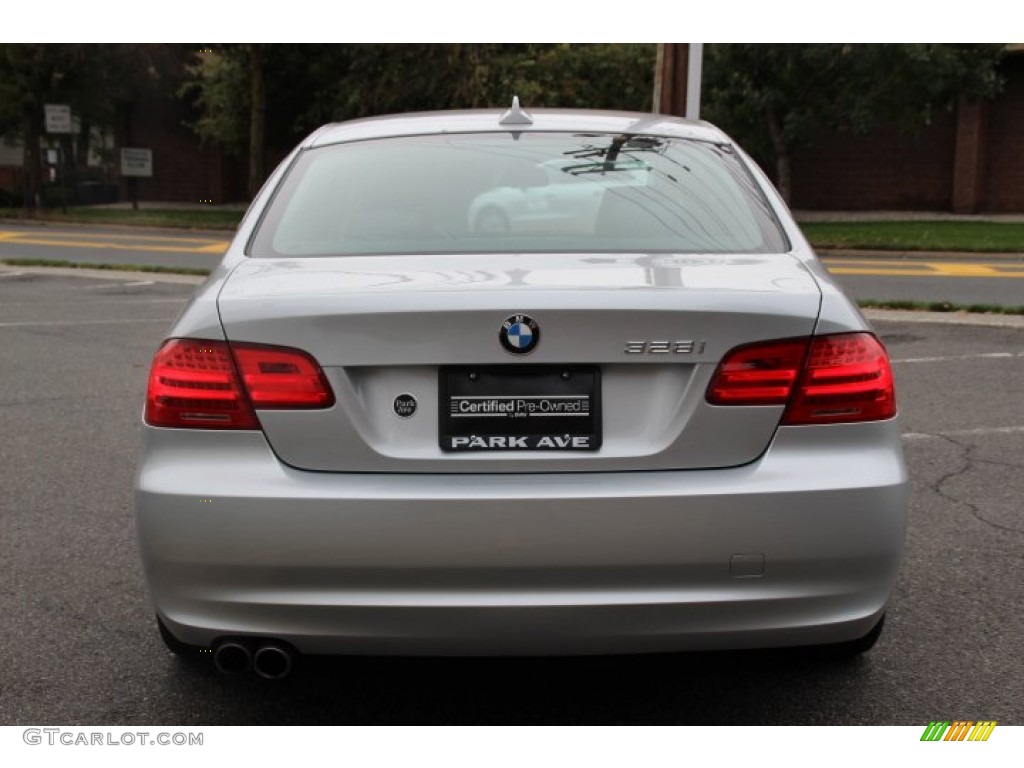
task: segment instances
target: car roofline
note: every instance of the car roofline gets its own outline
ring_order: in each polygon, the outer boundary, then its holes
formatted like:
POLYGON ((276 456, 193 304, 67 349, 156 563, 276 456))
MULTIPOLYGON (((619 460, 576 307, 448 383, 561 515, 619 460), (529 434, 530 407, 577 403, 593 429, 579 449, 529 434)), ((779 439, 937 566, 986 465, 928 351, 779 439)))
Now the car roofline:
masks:
POLYGON ((354 141, 412 136, 483 133, 552 133, 556 132, 653 135, 669 138, 694 139, 713 143, 732 144, 731 139, 719 129, 707 122, 660 114, 618 111, 531 109, 532 124, 508 126, 498 123, 504 110, 484 109, 410 113, 370 117, 325 125, 310 134, 300 145, 307 149, 354 141))

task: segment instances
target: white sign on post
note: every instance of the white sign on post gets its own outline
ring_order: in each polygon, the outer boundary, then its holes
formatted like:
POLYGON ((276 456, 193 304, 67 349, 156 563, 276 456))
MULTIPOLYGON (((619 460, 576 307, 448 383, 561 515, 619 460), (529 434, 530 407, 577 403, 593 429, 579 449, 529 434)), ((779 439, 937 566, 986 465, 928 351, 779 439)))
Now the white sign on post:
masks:
POLYGON ((148 148, 121 148, 120 152, 121 168, 121 175, 127 177, 153 177, 153 167, 152 150, 148 148))
POLYGON ((47 133, 56 134, 72 134, 72 123, 71 110, 69 105, 52 104, 44 104, 45 129, 47 133))

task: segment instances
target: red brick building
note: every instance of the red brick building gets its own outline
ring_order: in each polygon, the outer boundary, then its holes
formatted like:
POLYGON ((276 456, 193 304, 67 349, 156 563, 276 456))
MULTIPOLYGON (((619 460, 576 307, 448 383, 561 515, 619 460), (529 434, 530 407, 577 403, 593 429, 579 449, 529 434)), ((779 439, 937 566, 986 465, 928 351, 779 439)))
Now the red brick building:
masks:
POLYGON ((1001 66, 1005 81, 1002 92, 993 101, 976 104, 962 102, 951 112, 937 114, 932 124, 912 136, 884 126, 867 135, 839 132, 819 137, 812 146, 802 149, 793 158, 793 207, 802 210, 900 210, 949 211, 958 213, 999 212, 1024 212, 1024 44, 1015 44, 1001 66))
MULTIPOLYGON (((188 125, 195 117, 184 102, 155 90, 144 94, 133 103, 130 111, 115 131, 117 147, 150 148, 153 159, 153 177, 136 179, 139 200, 154 202, 209 202, 215 204, 246 201, 244 161, 225 152, 215 142, 202 142, 188 125)), ((93 150, 89 159, 89 178, 115 182, 120 185, 120 200, 130 200, 129 180, 119 177, 117 154, 113 153, 113 162, 106 163, 99 160, 96 151, 105 143, 94 137, 93 150)), ((22 148, 0 144, 0 190, 12 190, 21 185, 22 167, 22 148)))
MULTIPOLYGON (((183 102, 153 92, 136 101, 119 138, 123 145, 151 149, 153 153, 153 177, 137 179, 139 200, 163 202, 207 202, 215 204, 244 201, 246 197, 245 171, 242 160, 226 153, 214 142, 202 142, 187 125, 192 116, 183 102)), ((127 183, 122 179, 122 200, 128 197, 127 183)))

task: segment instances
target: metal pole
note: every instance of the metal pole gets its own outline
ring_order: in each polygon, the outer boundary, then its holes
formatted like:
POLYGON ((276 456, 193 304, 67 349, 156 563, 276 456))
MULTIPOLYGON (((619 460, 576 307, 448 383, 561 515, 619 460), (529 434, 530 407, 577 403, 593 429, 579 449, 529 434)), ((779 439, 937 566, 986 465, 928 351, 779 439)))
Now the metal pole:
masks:
POLYGON ((690 119, 700 119, 701 82, 703 54, 703 43, 698 43, 689 43, 686 92, 686 107, 685 116, 690 119))

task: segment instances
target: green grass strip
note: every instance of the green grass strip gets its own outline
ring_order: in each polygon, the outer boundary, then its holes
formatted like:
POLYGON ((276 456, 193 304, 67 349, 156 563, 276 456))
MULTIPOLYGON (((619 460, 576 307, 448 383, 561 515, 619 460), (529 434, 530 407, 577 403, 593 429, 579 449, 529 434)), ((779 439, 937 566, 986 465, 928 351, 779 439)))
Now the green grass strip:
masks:
POLYGON ((863 299, 856 303, 863 308, 949 313, 960 312, 980 314, 1024 315, 1024 306, 981 304, 962 304, 946 301, 930 301, 886 300, 863 299))
POLYGON ((877 221, 873 222, 809 222, 801 224, 801 228, 810 242, 817 248, 837 248, 879 250, 1024 253, 1024 222, 942 221, 877 221))
POLYGON ((37 211, 31 219, 22 219, 22 209, 0 208, 0 219, 20 219, 24 221, 77 223, 93 224, 184 229, 231 230, 236 228, 245 213, 240 210, 214 209, 144 209, 138 210, 82 207, 69 209, 66 214, 56 210, 37 211))

